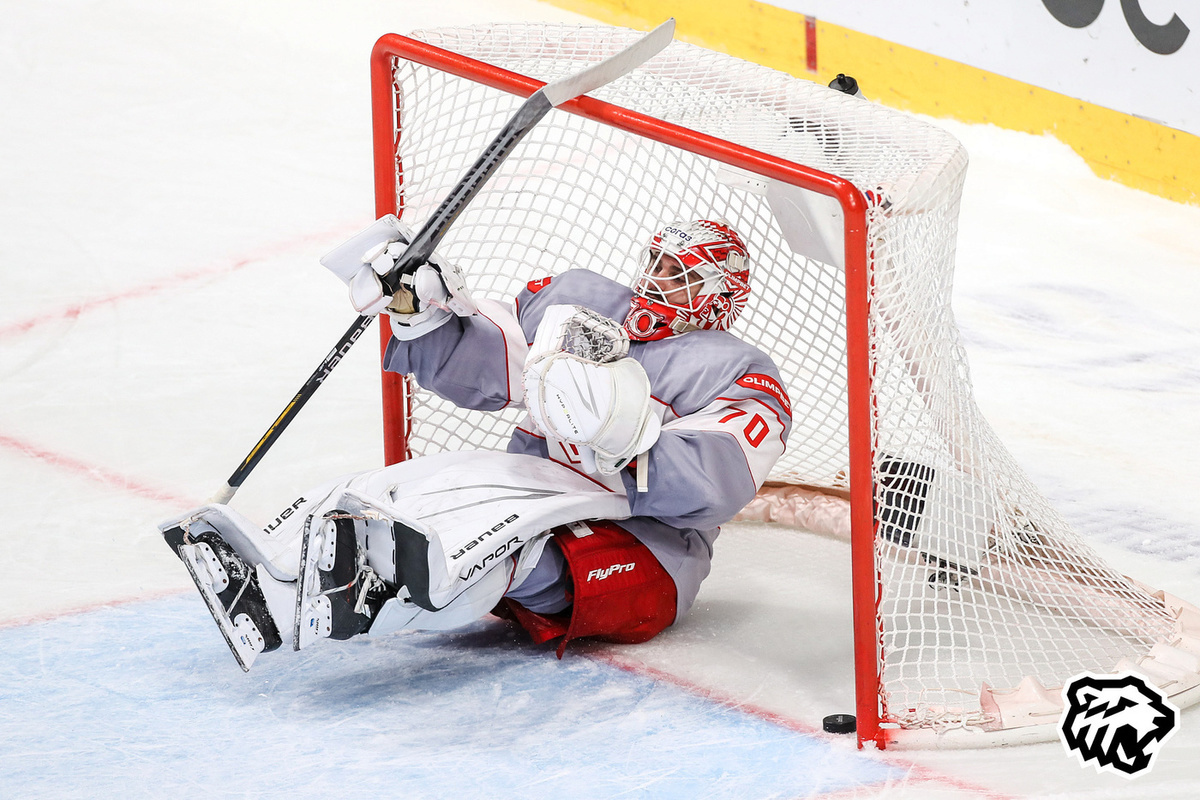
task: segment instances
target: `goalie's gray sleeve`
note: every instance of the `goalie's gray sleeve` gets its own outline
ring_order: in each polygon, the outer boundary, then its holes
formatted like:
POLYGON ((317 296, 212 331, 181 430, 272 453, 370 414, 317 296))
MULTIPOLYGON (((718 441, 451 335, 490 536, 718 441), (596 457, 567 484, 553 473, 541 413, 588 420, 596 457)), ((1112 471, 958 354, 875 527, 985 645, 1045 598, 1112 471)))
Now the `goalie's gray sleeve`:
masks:
POLYGON ((510 309, 498 303, 481 299, 478 313, 469 317, 454 317, 445 324, 417 339, 406 341, 390 338, 383 360, 384 368, 395 373, 414 375, 419 385, 462 408, 493 411, 521 401, 521 370, 528 347, 510 309))

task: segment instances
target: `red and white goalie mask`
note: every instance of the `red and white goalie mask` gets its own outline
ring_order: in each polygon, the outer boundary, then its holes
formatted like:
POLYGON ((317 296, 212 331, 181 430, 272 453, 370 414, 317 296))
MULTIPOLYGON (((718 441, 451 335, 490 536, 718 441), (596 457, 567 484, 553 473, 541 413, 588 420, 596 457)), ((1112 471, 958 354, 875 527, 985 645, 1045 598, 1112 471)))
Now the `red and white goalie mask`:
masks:
POLYGON ((632 340, 651 341, 698 329, 725 330, 733 323, 748 300, 750 292, 747 249, 741 237, 726 223, 705 220, 669 224, 655 234, 641 256, 642 272, 635 285, 631 308, 624 325, 632 340))

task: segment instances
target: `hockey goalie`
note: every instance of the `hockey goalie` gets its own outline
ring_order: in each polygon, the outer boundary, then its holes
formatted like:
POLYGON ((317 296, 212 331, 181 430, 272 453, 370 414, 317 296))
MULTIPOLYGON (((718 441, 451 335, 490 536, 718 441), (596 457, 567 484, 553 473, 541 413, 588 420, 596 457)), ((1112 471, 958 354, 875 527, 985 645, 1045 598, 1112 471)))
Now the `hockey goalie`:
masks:
POLYGON ((411 629, 449 630, 494 613, 524 628, 539 643, 558 640, 557 652, 580 636, 631 644, 647 640, 685 616, 710 568, 718 528, 750 501, 786 447, 792 409, 771 358, 727 331, 750 297, 749 254, 740 236, 724 221, 697 220, 666 225, 642 249, 635 286, 628 287, 584 269, 530 282, 511 305, 471 298, 460 269, 435 255, 387 296, 380 283, 412 236, 396 218, 386 216, 321 260, 349 286, 351 301, 362 314, 384 313, 393 332, 384 356, 385 369, 414 376, 420 385, 462 408, 490 410, 522 406, 528 414, 512 435, 506 452, 445 452, 342 478, 306 493, 264 529, 224 504, 209 504, 161 524, 163 535, 187 568, 243 670, 261 654, 289 645, 298 651, 316 641, 411 629))

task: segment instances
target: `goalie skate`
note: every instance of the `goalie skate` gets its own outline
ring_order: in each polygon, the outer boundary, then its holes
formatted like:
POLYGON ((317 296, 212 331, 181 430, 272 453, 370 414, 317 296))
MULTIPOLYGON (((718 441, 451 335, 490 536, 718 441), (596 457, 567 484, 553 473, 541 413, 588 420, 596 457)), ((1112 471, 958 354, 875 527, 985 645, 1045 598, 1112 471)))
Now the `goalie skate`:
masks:
POLYGON ((179 542, 176 550, 242 671, 248 671, 260 653, 275 650, 282 644, 280 633, 270 613, 255 572, 217 533, 184 534, 181 528, 168 532, 168 541, 172 541, 171 533, 177 533, 179 542))
POLYGON ((311 517, 306 521, 301 553, 293 643, 294 649, 299 650, 320 638, 347 639, 368 630, 384 601, 392 594, 385 583, 367 563, 366 553, 356 537, 354 519, 343 511, 330 511, 319 522, 311 517))

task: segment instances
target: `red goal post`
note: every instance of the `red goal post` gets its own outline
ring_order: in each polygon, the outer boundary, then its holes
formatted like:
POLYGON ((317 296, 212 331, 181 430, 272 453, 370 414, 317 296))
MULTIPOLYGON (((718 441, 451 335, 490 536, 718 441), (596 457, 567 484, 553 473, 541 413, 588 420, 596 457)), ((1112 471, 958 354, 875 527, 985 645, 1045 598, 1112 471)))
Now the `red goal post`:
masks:
MULTIPOLYGON (((853 560, 857 716, 860 741, 877 739, 878 732, 878 687, 876 609, 870 600, 875 594, 871 469, 870 378, 867 333, 867 249, 866 202, 860 190, 849 181, 583 95, 560 106, 561 110, 651 139, 657 140, 773 179, 815 191, 838 200, 845 217, 848 382, 850 386, 850 481, 852 526, 867 533, 854 537, 853 560)), ((387 34, 378 39, 371 56, 372 114, 376 216, 399 214, 396 157, 397 138, 395 86, 392 76, 394 59, 402 58, 526 98, 546 84, 541 81, 397 34, 387 34)), ((383 370, 384 459, 388 465, 408 458, 410 392, 407 378, 383 370)), ((381 348, 385 350, 391 333, 385 326, 380 327, 381 348)))
MULTIPOLYGON (((442 243, 443 255, 459 257, 473 290, 506 299, 530 277, 509 275, 564 245, 556 230, 537 230, 542 250, 521 250, 487 227, 520 227, 506 215, 512 202, 531 202, 529 213, 553 218, 557 195, 521 187, 564 165, 545 162, 531 143, 568 152, 585 124, 669 151, 672 164, 622 190, 623 204, 670 190, 684 156, 749 177, 759 196, 741 208, 744 238, 762 254, 751 270, 757 296, 733 330, 774 357, 801 414, 775 481, 815 485, 849 496, 856 709, 859 742, 879 745, 969 746, 1050 739, 1057 687, 1080 670, 1103 672, 1127 664, 1151 674, 1181 706, 1200 697, 1200 610, 1133 582, 1109 568, 1036 491, 976 409, 949 299, 965 153, 948 134, 902 114, 679 41, 634 73, 595 93, 622 103, 580 96, 551 113, 500 169, 442 243), (832 200, 841 226, 840 253, 830 259, 799 251, 775 208, 763 211, 771 187, 783 186, 832 200), (695 94, 682 91, 668 114, 630 110, 628 104, 654 110, 676 76, 654 71, 664 60, 703 72, 695 94), (790 353, 806 313, 821 317, 804 336, 837 353, 820 362, 790 353), (729 114, 715 126, 745 133, 741 144, 681 121, 699 116, 729 114), (766 151, 783 139, 782 151, 807 153, 826 170, 766 151), (742 93, 718 96, 726 74, 742 93), (819 289, 822 305, 792 310, 819 289), (779 293, 804 280, 810 282, 786 297, 779 293), (494 248, 505 252, 485 264, 494 248)), ((526 98, 545 83, 491 61, 572 72, 621 45, 620 29, 517 24, 382 36, 371 55, 376 215, 395 214, 417 225, 474 159, 511 113, 498 97, 526 98), (437 97, 437 114, 406 97, 405 81, 488 87, 437 97), (435 142, 410 153, 413 136, 435 142)), ((431 408, 410 378, 383 372, 385 458, 388 464, 434 450, 503 445, 501 427, 482 431, 479 417, 431 408)), ((610 188, 592 174, 578 186, 586 199, 563 224, 584 225, 590 206, 610 188)), ((646 225, 628 225, 601 242, 631 255, 646 225)), ((589 267, 587 247, 579 246, 572 264, 589 267)), ((623 156, 632 146, 608 144, 598 150, 623 156)))

